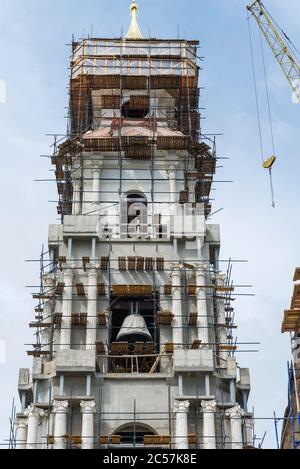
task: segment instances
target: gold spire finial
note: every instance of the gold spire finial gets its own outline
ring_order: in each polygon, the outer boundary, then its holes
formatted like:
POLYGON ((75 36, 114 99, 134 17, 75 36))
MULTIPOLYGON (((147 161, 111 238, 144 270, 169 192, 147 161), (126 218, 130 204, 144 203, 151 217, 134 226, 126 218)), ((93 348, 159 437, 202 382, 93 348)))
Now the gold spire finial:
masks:
POLYGON ((143 37, 140 31, 137 21, 137 17, 138 5, 137 6, 136 0, 132 0, 131 7, 130 5, 131 17, 131 22, 129 30, 126 36, 126 39, 142 39, 143 37))

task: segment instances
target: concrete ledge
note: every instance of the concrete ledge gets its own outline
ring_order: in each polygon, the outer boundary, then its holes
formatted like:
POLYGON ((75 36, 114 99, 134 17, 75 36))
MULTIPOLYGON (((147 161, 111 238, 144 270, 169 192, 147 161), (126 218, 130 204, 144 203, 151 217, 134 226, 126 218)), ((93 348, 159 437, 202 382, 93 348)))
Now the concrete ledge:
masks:
POLYGON ((187 372, 214 371, 214 366, 213 349, 204 348, 202 349, 196 350, 174 349, 174 373, 183 372, 187 372))
POLYGON ((70 215, 64 217, 63 236, 66 237, 70 236, 77 237, 87 236, 98 237, 99 235, 99 216, 90 216, 78 215, 76 216, 70 215))
POLYGON ((73 372, 95 372, 95 361, 96 363, 95 351, 91 350, 63 350, 56 352, 55 357, 56 372, 64 372, 68 371, 73 372))

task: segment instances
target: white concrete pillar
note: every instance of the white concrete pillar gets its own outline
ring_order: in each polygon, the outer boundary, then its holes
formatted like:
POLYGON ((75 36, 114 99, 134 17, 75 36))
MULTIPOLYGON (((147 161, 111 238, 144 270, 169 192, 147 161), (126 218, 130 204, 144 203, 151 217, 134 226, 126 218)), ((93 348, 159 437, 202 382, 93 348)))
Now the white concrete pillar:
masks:
POLYGON ((65 437, 67 430, 67 423, 68 401, 61 401, 55 400, 53 404, 53 411, 55 415, 54 430, 54 442, 53 449, 65 449, 65 437))
POLYGON ((90 401, 81 401, 80 405, 82 410, 82 449, 86 450, 93 449, 94 445, 94 414, 96 405, 94 400, 90 401))
POLYGON ((216 437, 215 422, 216 400, 211 400, 209 401, 202 401, 201 406, 203 410, 203 445, 204 449, 210 450, 212 449, 216 449, 216 437))
POLYGON ((242 417, 244 414, 244 412, 239 405, 237 405, 232 408, 228 409, 225 414, 226 416, 230 418, 231 438, 231 449, 239 450, 243 449, 243 445, 242 422, 242 417))
POLYGON ((44 414, 43 410, 36 407, 32 404, 25 412, 25 416, 27 416, 28 420, 27 438, 26 449, 38 449, 38 430, 39 420, 41 416, 42 418, 44 414))
POLYGON ((246 418, 244 421, 244 436, 245 442, 247 446, 253 446, 254 432, 254 419, 252 418, 246 418))
POLYGON ((74 163, 73 182, 73 198, 72 211, 72 215, 79 215, 81 211, 81 183, 80 164, 80 160, 76 159, 74 163))
POLYGON ((168 169, 169 187, 170 196, 169 199, 171 205, 175 204, 176 200, 176 165, 170 165, 168 169))
POLYGON ((187 416, 189 407, 190 405, 189 401, 175 401, 174 406, 174 411, 176 419, 176 432, 175 449, 179 449, 183 450, 189 448, 188 439, 188 420, 187 416))
MULTIPOLYGON (((218 342, 226 346, 227 342, 227 337, 226 318, 225 307, 223 299, 217 299, 217 305, 218 337, 218 342)), ((220 368, 226 368, 227 364, 228 352, 222 350, 219 352, 220 362, 220 368)), ((216 286, 224 287, 225 275, 216 275, 216 286)))
POLYGON ((182 298, 181 285, 181 272, 179 264, 173 264, 171 273, 172 287, 172 312, 174 316, 173 321, 173 341, 175 348, 183 348, 183 328, 182 307, 182 303, 181 296, 182 298))
POLYGON ((97 321, 97 272, 96 268, 93 267, 88 270, 87 277, 88 275, 88 293, 87 316, 86 343, 86 350, 95 350, 96 335, 97 321))
POLYGON ((71 317, 72 313, 72 294, 73 278, 73 274, 72 270, 68 270, 64 272, 63 277, 65 285, 63 294, 62 307, 62 315, 60 346, 60 350, 66 350, 70 349, 71 341, 71 331, 72 321, 71 317))
POLYGON ((27 426, 28 422, 26 418, 17 418, 16 421, 16 449, 26 449, 27 435, 27 426))
MULTIPOLYGON (((51 328, 43 328, 41 334, 41 338, 42 350, 48 351, 50 350, 51 334, 51 328)), ((43 277, 43 284, 45 292, 45 295, 54 295, 54 277, 50 274, 48 274, 43 277)), ((42 313, 44 323, 51 323, 52 309, 53 301, 46 299, 43 305, 43 315, 42 313)))
POLYGON ((91 198, 87 199, 90 200, 95 204, 98 204, 100 200, 100 182, 102 167, 102 162, 96 167, 92 168, 92 191, 91 198))
POLYGON ((177 196, 176 185, 176 173, 177 169, 176 165, 170 165, 168 169, 167 173, 169 180, 169 221, 168 219, 169 225, 169 229, 171 233, 175 233, 176 232, 175 223, 177 221, 175 217, 176 217, 176 212, 177 208, 176 201, 177 196))
POLYGON ((206 300, 206 280, 205 271, 208 265, 204 264, 200 264, 195 267, 196 285, 197 311, 198 316, 197 321, 197 335, 203 346, 207 347, 209 342, 208 325, 207 303, 206 300))

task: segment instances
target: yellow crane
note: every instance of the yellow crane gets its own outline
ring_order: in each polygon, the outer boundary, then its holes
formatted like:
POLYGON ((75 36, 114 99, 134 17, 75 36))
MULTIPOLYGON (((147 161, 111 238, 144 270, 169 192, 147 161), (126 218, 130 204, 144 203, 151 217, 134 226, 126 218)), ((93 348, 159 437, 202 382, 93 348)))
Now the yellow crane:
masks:
POLYGON ((248 11, 251 12, 257 22, 260 29, 265 38, 291 87, 296 98, 300 103, 300 66, 296 58, 291 49, 293 47, 299 53, 296 48, 295 48, 286 34, 277 24, 260 0, 255 0, 251 5, 247 6, 248 11), (288 46, 288 42, 292 46, 290 47, 288 46))
MULTIPOLYGON (((296 56, 300 56, 300 52, 293 44, 287 35, 276 22, 261 0, 256 0, 250 5, 246 7, 250 15, 253 16, 257 23, 261 33, 265 38, 293 91, 293 98, 300 103, 300 66, 296 56), (292 52, 292 48, 295 51, 296 55, 292 52)), ((263 160, 263 167, 269 170, 272 195, 272 204, 275 208, 273 185, 272 180, 272 168, 276 160, 274 145, 274 141, 270 106, 265 64, 264 65, 265 79, 267 96, 269 111, 269 115, 274 154, 265 161, 263 160)), ((258 119, 260 121, 256 84, 253 55, 253 48, 249 23, 249 32, 252 58, 254 79, 257 105, 258 119)), ((263 157, 262 140, 260 122, 259 122, 260 137, 262 154, 262 159, 263 157)), ((261 39, 261 45, 263 60, 264 62, 262 43, 261 39)))

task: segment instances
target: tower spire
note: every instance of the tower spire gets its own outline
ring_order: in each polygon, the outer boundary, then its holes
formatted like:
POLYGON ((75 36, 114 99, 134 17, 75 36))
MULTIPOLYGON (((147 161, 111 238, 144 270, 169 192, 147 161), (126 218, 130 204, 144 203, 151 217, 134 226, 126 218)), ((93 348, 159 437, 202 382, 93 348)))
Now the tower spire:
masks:
POLYGON ((133 0, 130 7, 131 15, 131 22, 129 30, 126 36, 126 39, 143 39, 143 37, 140 31, 137 20, 137 16, 138 6, 136 2, 136 0, 133 0))

